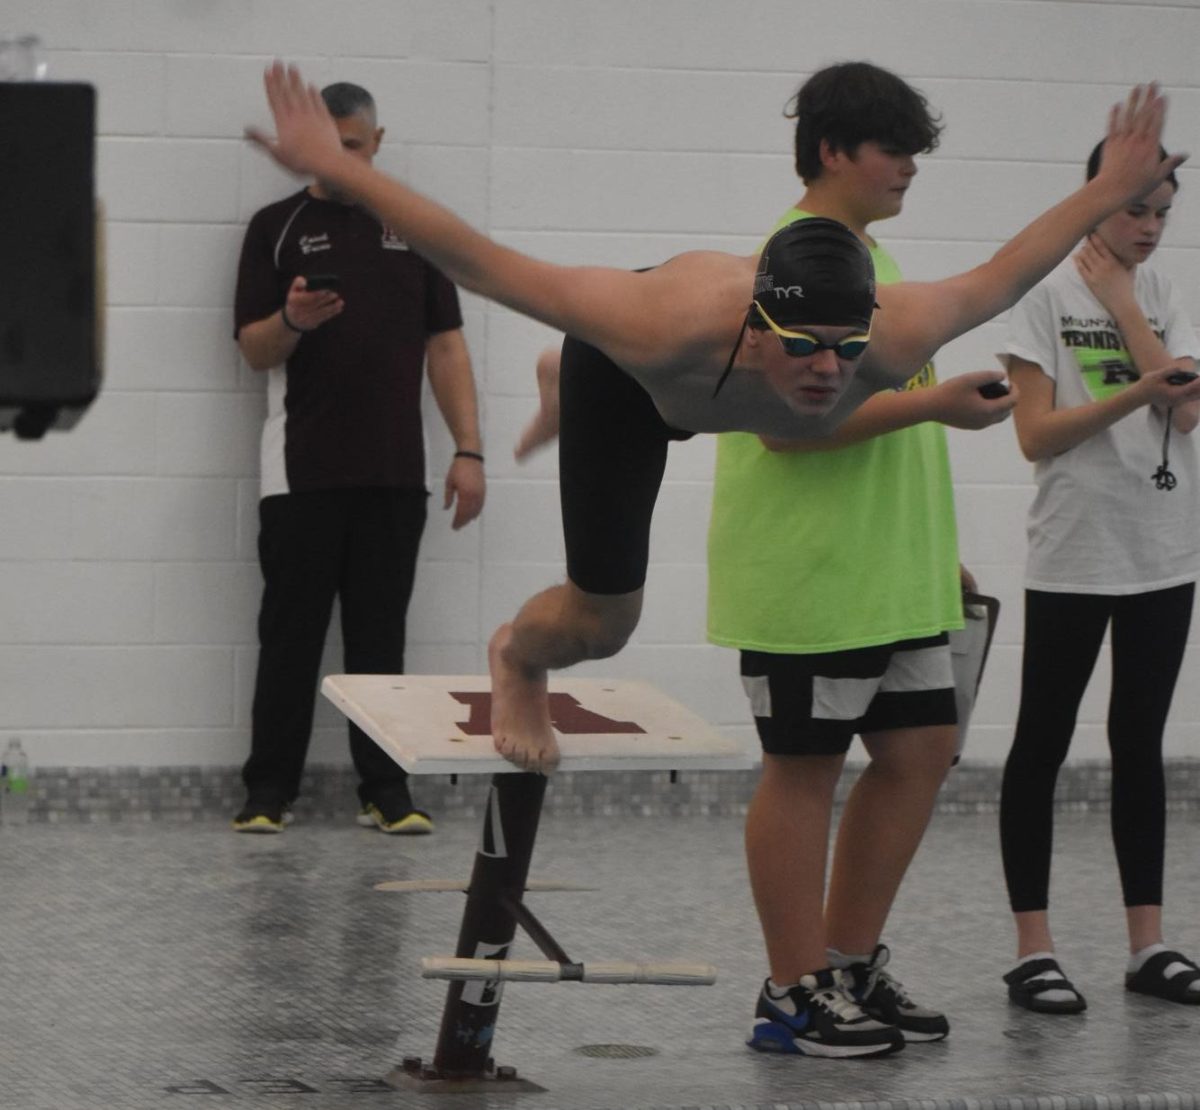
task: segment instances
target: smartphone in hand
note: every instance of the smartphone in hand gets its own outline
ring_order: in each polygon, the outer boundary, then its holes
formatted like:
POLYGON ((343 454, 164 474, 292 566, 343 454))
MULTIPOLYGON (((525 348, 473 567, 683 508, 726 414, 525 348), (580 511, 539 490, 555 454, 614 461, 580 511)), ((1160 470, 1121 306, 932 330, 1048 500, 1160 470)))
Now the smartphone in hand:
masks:
POLYGON ((339 274, 329 273, 305 275, 305 285, 306 291, 336 291, 340 289, 341 280, 339 274))

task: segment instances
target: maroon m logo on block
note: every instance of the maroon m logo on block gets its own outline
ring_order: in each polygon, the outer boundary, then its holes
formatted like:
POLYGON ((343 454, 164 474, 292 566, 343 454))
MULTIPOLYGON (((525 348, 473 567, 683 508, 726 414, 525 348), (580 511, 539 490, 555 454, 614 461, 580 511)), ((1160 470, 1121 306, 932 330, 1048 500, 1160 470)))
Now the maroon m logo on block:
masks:
MULTIPOLYGON (((548 695, 550 716, 553 726, 562 734, 618 734, 645 733, 644 729, 634 722, 611 719, 582 706, 574 696, 560 692, 553 692, 548 695)), ((450 692, 451 697, 470 708, 470 718, 465 722, 457 722, 457 726, 468 735, 491 735, 490 715, 491 703, 491 692, 450 692)))

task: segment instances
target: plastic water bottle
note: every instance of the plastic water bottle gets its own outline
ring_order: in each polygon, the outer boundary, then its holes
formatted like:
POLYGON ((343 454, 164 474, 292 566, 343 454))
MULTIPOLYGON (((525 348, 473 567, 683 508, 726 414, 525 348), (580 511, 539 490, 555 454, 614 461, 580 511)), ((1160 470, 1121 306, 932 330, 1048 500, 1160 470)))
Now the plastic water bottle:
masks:
POLYGON ((24 82, 45 80, 48 67, 42 57, 42 43, 36 34, 20 34, 12 36, 0 36, 0 80, 24 82))
POLYGON ((32 801, 30 764, 28 756, 22 746, 19 738, 12 738, 5 749, 0 774, 3 796, 0 800, 0 820, 6 825, 22 825, 27 822, 29 810, 32 801))

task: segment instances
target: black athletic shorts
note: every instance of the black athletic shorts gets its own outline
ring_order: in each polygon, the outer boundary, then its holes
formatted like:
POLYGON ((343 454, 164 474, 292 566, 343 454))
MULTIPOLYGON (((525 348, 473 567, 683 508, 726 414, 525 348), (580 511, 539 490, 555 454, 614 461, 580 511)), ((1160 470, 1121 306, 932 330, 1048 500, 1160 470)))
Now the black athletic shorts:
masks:
POLYGON ((688 439, 693 435, 667 426, 645 389, 595 347, 567 336, 563 344, 560 374, 559 478, 568 578, 585 592, 610 595, 628 593, 642 588, 646 577, 651 518, 664 471, 669 441, 688 439))
POLYGON ((764 752, 775 755, 825 755, 846 753, 855 735, 894 730, 957 724, 952 661, 946 632, 934 636, 863 648, 815 654, 779 654, 742 650, 741 673, 764 752))

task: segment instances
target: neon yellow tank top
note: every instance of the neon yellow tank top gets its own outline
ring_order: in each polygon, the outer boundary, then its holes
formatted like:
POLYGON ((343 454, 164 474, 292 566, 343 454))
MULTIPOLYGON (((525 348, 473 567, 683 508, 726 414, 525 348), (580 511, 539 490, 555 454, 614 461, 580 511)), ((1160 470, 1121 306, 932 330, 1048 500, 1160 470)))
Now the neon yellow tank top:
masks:
MULTIPOLYGON (((791 654, 838 651, 933 635, 963 625, 952 483, 944 428, 930 421, 832 451, 809 453, 770 452, 752 434, 728 433, 718 436, 716 473, 708 545, 708 639, 722 646, 791 654)), ((900 281, 900 270, 887 252, 876 244, 871 250, 879 283, 900 281)), ((905 388, 929 388, 937 383, 931 362, 905 388)), ((792 208, 776 226, 810 215, 792 208)))

